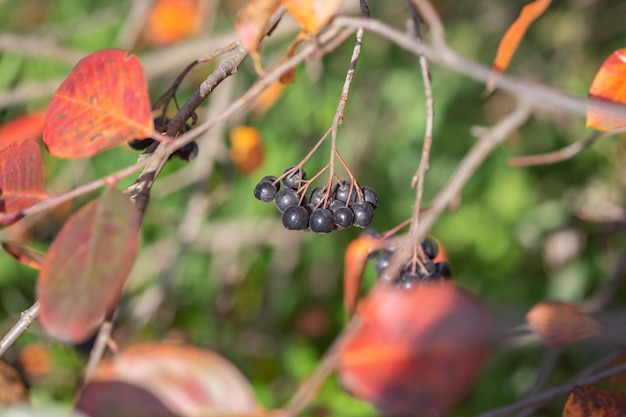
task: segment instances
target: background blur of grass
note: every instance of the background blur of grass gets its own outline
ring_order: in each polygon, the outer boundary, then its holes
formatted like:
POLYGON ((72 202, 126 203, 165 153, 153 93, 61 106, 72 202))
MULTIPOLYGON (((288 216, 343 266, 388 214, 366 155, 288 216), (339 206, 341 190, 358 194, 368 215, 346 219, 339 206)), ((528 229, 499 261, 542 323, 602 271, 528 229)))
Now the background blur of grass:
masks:
MULTIPOLYGON (((297 83, 287 87, 281 100, 263 116, 238 115, 236 122, 256 126, 263 135, 267 155, 263 167, 247 177, 234 171, 221 147, 201 140, 201 156, 189 165, 172 160, 156 185, 143 232, 143 249, 121 308, 115 337, 122 346, 138 341, 174 338, 225 353, 251 380, 264 406, 280 407, 294 391, 295 385, 310 373, 343 324, 341 278, 344 248, 360 231, 348 230, 322 236, 284 232, 274 207, 257 202, 251 194, 255 183, 264 175, 277 174, 297 163, 331 124, 352 47, 351 40, 330 55, 299 68, 297 83), (171 175, 192 175, 194 167, 217 157, 216 166, 209 181, 200 185, 216 206, 202 222, 200 235, 170 265, 174 275, 169 276, 164 266, 174 249, 180 224, 194 187, 174 188, 171 175), (132 314, 135 302, 163 281, 168 281, 166 303, 146 323, 132 314), (270 239, 259 228, 269 226, 270 239)), ((545 298, 580 302, 607 279, 624 243, 623 230, 610 223, 587 222, 577 215, 581 206, 595 207, 608 202, 623 206, 626 174, 623 161, 626 153, 623 137, 605 139, 570 161, 545 167, 519 169, 507 166, 507 157, 555 150, 588 135, 582 118, 552 113, 537 115, 486 161, 464 190, 458 210, 442 215, 431 233, 446 246, 455 279, 483 299, 498 315, 515 317, 510 326, 519 324, 529 307, 545 298), (556 264, 546 257, 549 239, 564 231, 580 238, 581 250, 563 264, 556 264)), ((375 187, 381 201, 372 226, 387 230, 410 216, 415 195, 409 184, 419 161, 424 127, 424 99, 417 59, 376 36, 366 35, 344 122, 339 132, 339 148, 362 184, 375 187)), ((584 0, 557 1, 529 31, 511 65, 511 74, 584 96, 600 64, 612 51, 626 46, 625 3, 584 0)), ((33 0, 0 0, 0 32, 48 38, 85 54, 113 46, 128 13, 129 1, 33 0)), ((431 164, 426 181, 426 203, 443 186, 475 139, 468 133, 471 125, 492 125, 515 105, 511 98, 499 93, 483 99, 484 86, 448 69, 431 66, 437 118, 431 164)), ((462 54, 487 66, 493 58, 500 38, 525 1, 478 0, 470 2, 438 1, 449 44, 462 54)), ((496 352, 460 415, 472 415, 517 399, 530 387, 544 350, 535 345, 496 352)), ((39 340, 51 349, 55 369, 46 375, 30 379, 34 403, 71 402, 79 371, 85 363, 86 351, 50 342, 35 325, 23 336, 7 357, 15 361, 21 348, 39 340)), ((122 146, 87 161, 61 161, 46 157, 47 177, 57 193, 135 162, 136 154, 122 146)), ((7 330, 23 310, 33 303, 36 273, 0 253, 0 321, 7 330)), ((17 86, 66 76, 72 64, 4 51, 0 53, 0 95, 17 86)), ((376 415, 375 411, 341 391, 332 379, 316 399, 310 415, 376 415)), ((582 343, 567 350, 554 375, 554 382, 562 381, 609 347, 582 343)), ((371 2, 372 15, 402 28, 407 14, 403 2, 371 2)), ((220 2, 214 24, 216 33, 230 33, 237 5, 232 2, 220 2)), ((34 230, 35 246, 45 248, 61 225, 60 220, 43 219, 34 230)), ((257 78, 248 60, 227 86, 237 95, 257 78)), ((46 105, 47 97, 0 110, 0 123, 46 105)), ((178 96, 181 103, 214 66, 209 64, 194 71, 178 96)), ((149 81, 152 98, 156 99, 172 81, 176 72, 149 81)), ((305 167, 310 176, 326 163, 328 147, 323 147, 305 167)), ((288 40, 271 44, 263 55, 279 57, 288 40)), ((140 57, 156 51, 144 44, 135 51, 140 57)), ((610 307, 623 307, 623 287, 610 307)), ((371 266, 365 274, 369 286, 375 277, 371 266)), ((212 51, 200 49, 194 52, 197 57, 212 51)), ((226 132, 217 138, 226 145, 226 132)), ((554 415, 562 403, 545 415, 554 415)))

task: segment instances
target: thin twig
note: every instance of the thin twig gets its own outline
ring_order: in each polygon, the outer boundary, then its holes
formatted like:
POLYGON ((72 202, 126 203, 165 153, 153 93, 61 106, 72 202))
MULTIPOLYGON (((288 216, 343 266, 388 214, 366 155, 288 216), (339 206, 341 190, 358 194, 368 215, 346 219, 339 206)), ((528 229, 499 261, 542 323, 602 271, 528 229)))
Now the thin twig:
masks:
POLYGON ((28 309, 22 312, 20 318, 16 323, 6 334, 0 341, 0 358, 7 351, 38 317, 40 306, 39 302, 37 301, 28 309))
POLYGON ((436 11, 428 0, 410 0, 413 7, 420 11, 421 18, 422 16, 429 28, 432 36, 432 41, 435 48, 442 49, 449 49, 445 41, 445 32, 444 27, 436 11))
POLYGON ((547 153, 533 155, 521 156, 509 158, 509 163, 511 166, 522 167, 550 164, 564 161, 573 157, 583 150, 591 146, 599 139, 608 135, 604 132, 595 132, 583 140, 579 141, 559 150, 547 153))
MULTIPOLYGON (((534 383, 529 390, 526 396, 527 398, 538 393, 548 382, 557 364, 563 350, 559 348, 553 348, 547 350, 538 368, 534 383)), ((538 409, 534 407, 529 407, 519 412, 515 417, 530 417, 538 409)))
POLYGON ((93 377, 102 357, 110 339, 113 325, 111 319, 107 318, 100 326, 94 345, 90 352, 89 359, 85 371, 84 381, 87 382, 93 377))
POLYGON ((119 48, 129 50, 133 48, 137 43, 145 26, 146 22, 155 0, 132 0, 130 10, 120 31, 116 40, 116 44, 119 48))

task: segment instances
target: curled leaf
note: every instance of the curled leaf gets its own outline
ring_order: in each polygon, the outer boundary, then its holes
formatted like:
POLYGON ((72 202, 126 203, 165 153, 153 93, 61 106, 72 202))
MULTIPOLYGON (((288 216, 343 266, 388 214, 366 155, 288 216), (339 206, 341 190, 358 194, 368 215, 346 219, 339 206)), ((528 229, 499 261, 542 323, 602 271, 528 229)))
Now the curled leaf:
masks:
POLYGON ((43 139, 51 154, 61 158, 79 158, 90 157, 102 151, 135 138, 151 137, 153 132, 153 121, 145 76, 139 60, 125 51, 117 49, 109 49, 96 52, 82 59, 71 72, 54 94, 47 110, 43 132, 43 139))
POLYGON ((555 347, 563 347, 584 339, 598 335, 601 333, 600 325, 591 317, 577 306, 571 303, 552 301, 554 302, 543 302, 536 305, 530 310, 526 317, 526 320, 530 328, 539 335, 542 341, 546 346, 555 347))
POLYGON ((626 48, 613 52, 604 62, 596 74, 589 91, 589 99, 586 126, 602 131, 610 131, 626 126, 626 107, 621 111, 612 108, 608 108, 603 104, 626 104, 626 48))
POLYGON ((29 248, 18 243, 7 241, 3 241, 2 246, 5 251, 14 258, 20 262, 35 269, 40 269, 42 263, 45 256, 46 255, 42 253, 29 248))
POLYGON ((45 176, 43 162, 39 145, 28 138, 22 141, 15 141, 0 150, 0 213, 7 212, 15 212, 30 206, 48 197, 44 190, 45 176))

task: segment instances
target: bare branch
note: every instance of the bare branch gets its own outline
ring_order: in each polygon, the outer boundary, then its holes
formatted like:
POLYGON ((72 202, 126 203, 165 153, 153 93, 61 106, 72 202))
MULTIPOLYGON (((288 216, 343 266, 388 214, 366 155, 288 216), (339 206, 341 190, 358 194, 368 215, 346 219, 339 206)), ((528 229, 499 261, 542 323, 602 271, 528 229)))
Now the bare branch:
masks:
POLYGON ((595 132, 583 140, 556 151, 542 154, 515 157, 509 158, 509 164, 512 166, 521 167, 550 164, 564 161, 573 157, 583 150, 591 146, 599 139, 608 135, 604 132, 595 132))
POLYGON ((94 345, 90 353, 88 362, 85 371, 84 381, 87 382, 94 376, 96 369, 101 360, 108 343, 111 336, 113 324, 110 318, 107 318, 100 326, 94 345))
POLYGON ((6 334, 0 341, 0 358, 7 351, 28 328, 36 319, 39 313, 40 306, 38 300, 28 309, 21 313, 20 319, 16 323, 6 334))

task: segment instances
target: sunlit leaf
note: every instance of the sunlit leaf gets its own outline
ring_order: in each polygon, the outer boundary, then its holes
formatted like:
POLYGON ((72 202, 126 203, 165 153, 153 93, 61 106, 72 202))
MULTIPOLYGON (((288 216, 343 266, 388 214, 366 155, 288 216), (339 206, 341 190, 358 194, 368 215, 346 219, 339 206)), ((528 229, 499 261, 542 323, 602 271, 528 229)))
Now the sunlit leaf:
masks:
POLYGON ((571 303, 552 301, 554 302, 543 302, 536 305, 530 310, 526 317, 527 322, 530 328, 540 336, 543 343, 547 346, 558 346, 563 347, 584 339, 598 335, 601 333, 600 325, 591 317, 577 306, 571 303))
POLYGON ((626 116, 624 111, 618 112, 603 108, 602 104, 607 103, 626 104, 626 48, 615 51, 606 59, 594 78, 589 91, 589 101, 587 113, 587 126, 601 131, 608 131, 617 129, 626 126, 626 116))
POLYGON ((259 53, 260 44, 268 31, 271 18, 280 5, 280 0, 248 0, 241 9, 237 15, 235 23, 235 30, 240 41, 243 47, 248 51, 255 62, 256 69, 260 72, 261 68, 259 53))
POLYGON ((134 262, 138 244, 140 216, 128 197, 116 190, 107 190, 98 198, 85 205, 67 221, 48 250, 41 269, 37 286, 37 294, 41 304, 40 321, 44 330, 53 337, 65 341, 77 343, 89 337, 104 317, 105 313, 115 305, 134 262))
POLYGON ((157 46, 164 46, 172 44, 198 33, 202 28, 203 21, 206 17, 208 1, 202 0, 157 0, 153 5, 146 22, 145 37, 148 42, 157 46))
POLYGON ((283 5, 289 13, 298 23, 306 33, 313 34, 327 24, 341 3, 341 0, 281 0, 283 5))
POLYGON ((492 322, 489 312, 474 296, 449 282, 441 284, 425 284, 407 289, 386 285, 377 286, 362 303, 357 313, 360 325, 340 350, 338 371, 341 383, 350 393, 382 410, 387 415, 409 415, 419 417, 423 416, 444 415, 463 399, 472 387, 480 369, 489 352, 492 322))
POLYGON ((626 398, 623 393, 596 388, 592 386, 576 386, 570 394, 564 407, 562 417, 587 417, 591 416, 604 417, 622 417, 626 415, 626 398))
POLYGON ((27 402, 29 401, 27 387, 25 382, 16 369, 15 369, 4 361, 0 361, 0 406, 14 405, 27 402))
POLYGON ((29 139, 21 141, 16 141, 0 150, 0 213, 17 211, 30 206, 48 197, 44 191, 45 181, 45 176, 42 155, 38 144, 29 139))
POLYGON ((36 140, 41 137, 42 133, 46 110, 41 110, 39 111, 31 112, 16 118, 0 126, 0 150, 4 148, 13 142, 29 139, 30 140, 36 140))
MULTIPOLYGON (((129 396, 125 400, 117 399, 109 394, 111 389, 117 389, 120 384, 129 384, 151 395, 175 414, 184 416, 199 415, 253 415, 261 410, 256 400, 251 386, 237 368, 224 358, 214 352, 193 347, 170 344, 149 343, 130 347, 114 358, 101 363, 94 376, 86 386, 92 400, 104 396, 114 403, 134 400, 129 396)), ((90 402, 81 397, 78 403, 86 405, 90 402)), ((78 408, 87 411, 83 406, 78 408)))
POLYGON ((43 139, 51 154, 63 158, 80 158, 92 156, 102 151, 135 138, 152 137, 153 121, 145 76, 139 60, 125 51, 117 49, 109 49, 96 52, 82 59, 70 73, 55 93, 47 110, 43 132, 43 139))
POLYGON ((45 254, 42 253, 29 248, 18 243, 7 241, 3 241, 2 246, 5 251, 14 258, 20 262, 35 269, 40 269, 44 258, 45 254))
POLYGON ((237 126, 230 131, 230 146, 229 155, 235 167, 242 173, 249 174, 258 168, 263 162, 265 153, 263 144, 260 133, 256 128, 248 126, 237 126))
MULTIPOLYGON (((492 66, 495 71, 500 72, 504 71, 508 66, 521 41, 530 25, 544 13, 551 3, 551 0, 535 0, 524 6, 520 14, 514 23, 508 29, 500 42, 495 59, 492 66)), ((498 75, 493 75, 487 82, 487 93, 492 92, 495 88, 495 77, 498 75)))

